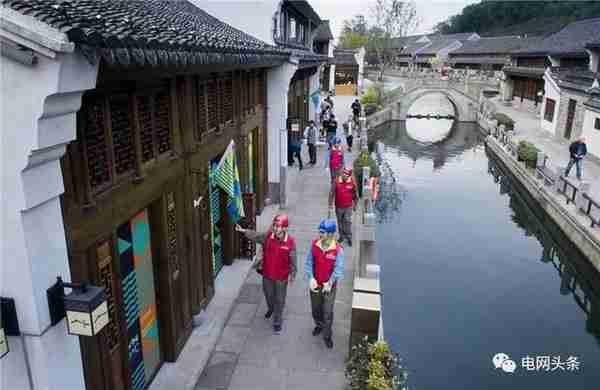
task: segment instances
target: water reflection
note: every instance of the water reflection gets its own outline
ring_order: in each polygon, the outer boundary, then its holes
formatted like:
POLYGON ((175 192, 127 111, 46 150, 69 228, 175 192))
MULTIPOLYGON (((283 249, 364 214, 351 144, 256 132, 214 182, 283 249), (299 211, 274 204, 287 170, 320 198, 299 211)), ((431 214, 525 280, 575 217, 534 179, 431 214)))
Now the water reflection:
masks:
POLYGON ((388 161, 384 159, 385 147, 384 142, 377 141, 374 153, 381 171, 379 196, 374 205, 377 221, 379 224, 390 222, 397 213, 399 213, 402 202, 406 195, 406 189, 402 187, 396 178, 393 170, 388 161))
POLYGON ((545 264, 552 264, 561 279, 560 288, 560 295, 572 295, 574 300, 587 316, 585 330, 596 338, 596 343, 600 344, 600 275, 584 256, 573 245, 558 228, 543 212, 538 206, 530 206, 534 201, 515 184, 512 178, 498 162, 493 157, 489 155, 488 172, 500 186, 500 194, 508 194, 510 198, 509 205, 513 212, 511 219, 526 235, 535 237, 542 246, 540 261, 545 264))
POLYGON ((393 145, 400 155, 407 156, 416 164, 417 160, 422 159, 432 161, 432 167, 434 171, 441 169, 449 159, 459 156, 467 150, 471 149, 482 143, 482 138, 476 130, 477 125, 473 124, 463 123, 453 126, 448 136, 440 142, 434 143, 423 143, 415 140, 407 134, 407 121, 396 121, 394 122, 389 122, 379 127, 374 130, 374 138, 382 142, 386 145, 393 145))
MULTIPOLYGON (((426 119, 408 118, 406 121, 407 134, 414 140, 424 143, 435 143, 444 140, 451 132, 455 125, 455 121, 451 119, 426 119)), ((431 114, 442 115, 455 115, 455 109, 451 102, 443 94, 437 93, 432 93, 423 96, 414 102, 408 111, 408 115, 427 115, 431 114)))

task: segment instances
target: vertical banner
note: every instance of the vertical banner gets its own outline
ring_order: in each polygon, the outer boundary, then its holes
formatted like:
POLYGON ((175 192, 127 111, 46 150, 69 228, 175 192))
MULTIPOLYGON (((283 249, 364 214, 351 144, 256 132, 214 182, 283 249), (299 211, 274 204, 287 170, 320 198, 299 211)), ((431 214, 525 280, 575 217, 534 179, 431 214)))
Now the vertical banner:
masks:
POLYGON ((119 258, 121 273, 121 281, 128 337, 128 350, 129 372, 133 390, 141 390, 145 388, 148 380, 152 378, 160 363, 160 347, 155 292, 150 230, 147 211, 143 210, 129 221, 123 224, 117 229, 119 258))

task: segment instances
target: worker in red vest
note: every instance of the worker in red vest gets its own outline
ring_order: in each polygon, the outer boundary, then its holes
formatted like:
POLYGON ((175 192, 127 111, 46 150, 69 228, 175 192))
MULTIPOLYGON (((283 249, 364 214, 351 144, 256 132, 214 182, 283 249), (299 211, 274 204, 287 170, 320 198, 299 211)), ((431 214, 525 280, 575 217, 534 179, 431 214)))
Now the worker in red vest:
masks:
POLYGON ((333 140, 331 149, 326 156, 326 167, 329 168, 331 176, 331 181, 333 181, 339 174, 344 165, 344 154, 342 146, 342 139, 336 136, 333 140))
POLYGON ((335 212, 339 228, 339 242, 341 243, 346 239, 349 246, 352 246, 352 213, 356 208, 358 201, 357 187, 352 174, 352 169, 348 168, 344 168, 341 175, 332 182, 329 198, 330 211, 335 203, 335 212))
POLYGON ((236 230, 242 233, 249 239, 262 245, 263 251, 263 255, 262 264, 258 267, 262 269, 263 283, 263 290, 268 308, 265 318, 269 319, 273 314, 273 329, 277 333, 281 332, 282 320, 282 315, 286 298, 288 281, 293 282, 296 276, 297 266, 297 260, 295 239, 288 234, 289 220, 287 215, 283 214, 279 214, 274 217, 271 229, 264 233, 248 230, 236 225, 236 230))
POLYGON ((305 260, 305 275, 309 283, 312 314, 315 325, 312 334, 316 336, 322 333, 324 338, 325 344, 328 348, 333 348, 332 333, 332 328, 334 309, 334 305, 338 281, 342 279, 344 274, 344 254, 342 246, 335 239, 336 225, 335 221, 328 219, 322 221, 319 226, 319 238, 312 243, 305 260))

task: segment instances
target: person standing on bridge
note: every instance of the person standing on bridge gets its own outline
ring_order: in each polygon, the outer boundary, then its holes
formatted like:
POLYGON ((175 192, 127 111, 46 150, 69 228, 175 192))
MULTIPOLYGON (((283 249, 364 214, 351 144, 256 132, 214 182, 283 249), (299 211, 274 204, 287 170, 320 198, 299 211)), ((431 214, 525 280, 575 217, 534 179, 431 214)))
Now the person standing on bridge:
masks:
POLYGON ((341 175, 332 182, 329 198, 330 215, 335 204, 335 212, 339 229, 339 243, 343 243, 344 240, 347 240, 349 246, 352 247, 352 214, 356 209, 358 202, 358 198, 357 187, 353 177, 351 168, 344 168, 341 175))
POLYGON ((288 234, 289 220, 287 215, 283 214, 279 214, 274 217, 271 228, 264 233, 260 233, 243 228, 237 224, 235 227, 236 231, 242 233, 249 239, 262 245, 263 251, 263 257, 261 266, 263 279, 262 280, 263 290, 268 308, 265 318, 268 319, 273 315, 273 329, 275 333, 280 333, 282 326, 282 314, 284 309, 287 292, 288 281, 292 283, 295 279, 297 271, 297 259, 295 239, 288 234))
POLYGON ((313 241, 306 257, 304 269, 306 278, 309 282, 310 295, 312 314, 315 325, 312 334, 316 336, 322 333, 327 348, 333 348, 332 333, 332 327, 334 311, 334 305, 338 281, 344 277, 344 254, 342 246, 335 239, 336 226, 335 221, 328 219, 320 221, 319 230, 319 238, 313 241))
POLYGON ((566 169, 564 177, 568 177, 568 176, 573 165, 577 166, 576 167, 576 175, 578 180, 581 180, 582 172, 582 162, 584 158, 587 153, 587 149, 584 136, 579 138, 579 139, 572 143, 569 148, 570 156, 570 160, 566 169))

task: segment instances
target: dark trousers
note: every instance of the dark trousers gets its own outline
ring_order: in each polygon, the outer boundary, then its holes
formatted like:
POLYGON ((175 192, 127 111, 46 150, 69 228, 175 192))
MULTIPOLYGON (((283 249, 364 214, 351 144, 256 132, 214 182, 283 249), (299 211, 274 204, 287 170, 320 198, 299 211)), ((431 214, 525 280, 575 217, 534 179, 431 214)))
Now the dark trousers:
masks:
POLYGON ((566 169, 565 173, 565 177, 569 177, 568 176, 573 165, 577 166, 576 167, 576 174, 577 178, 581 180, 582 168, 582 161, 581 159, 577 159, 571 158, 566 169))
POLYGON ((301 152, 299 151, 294 151, 293 154, 292 159, 296 157, 299 163, 299 169, 303 169, 303 163, 301 157, 301 152))
POLYGON ((319 327, 323 330, 322 333, 324 338, 327 339, 331 338, 332 334, 332 326, 334 314, 334 305, 337 288, 332 288, 331 292, 326 294, 319 291, 316 292, 310 291, 312 314, 315 325, 319 327))
POLYGON ((308 151, 310 159, 310 163, 312 164, 316 164, 317 162, 316 144, 308 144, 308 151))
POLYGON ((336 215, 338 224, 339 234, 340 239, 346 239, 352 242, 352 214, 353 210, 352 207, 348 208, 336 208, 336 215))
POLYGON ((282 322, 282 315, 285 304, 288 280, 284 281, 273 280, 263 276, 263 290, 269 311, 273 311, 273 325, 281 326, 282 322))
POLYGON ((346 137, 347 144, 350 151, 351 151, 353 143, 353 137, 354 136, 350 135, 346 137))

